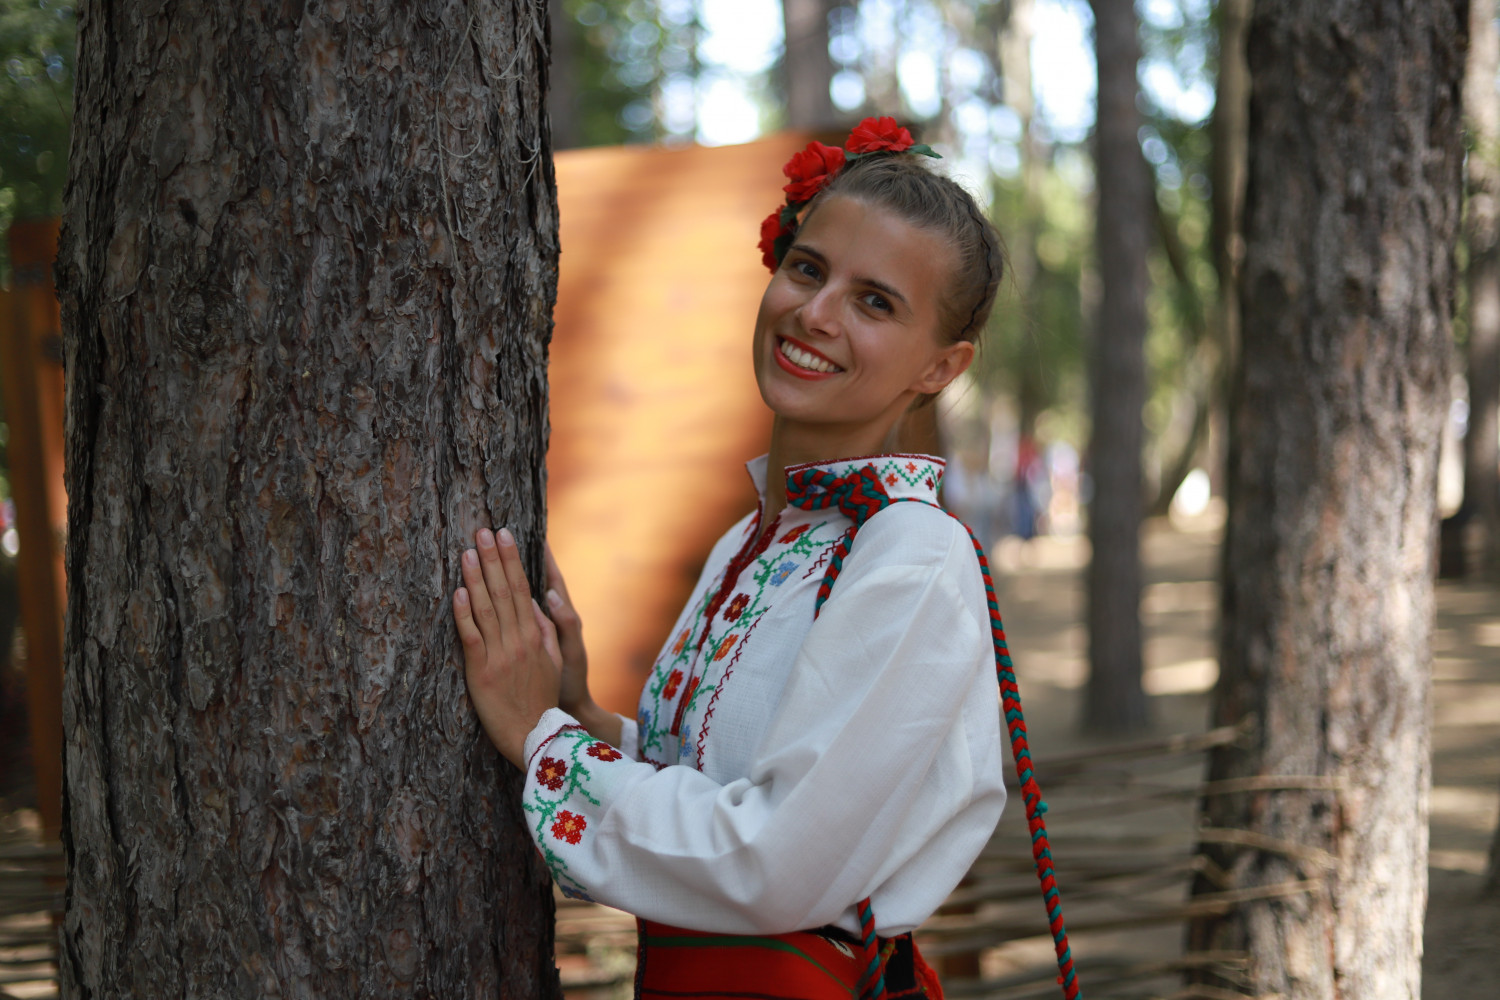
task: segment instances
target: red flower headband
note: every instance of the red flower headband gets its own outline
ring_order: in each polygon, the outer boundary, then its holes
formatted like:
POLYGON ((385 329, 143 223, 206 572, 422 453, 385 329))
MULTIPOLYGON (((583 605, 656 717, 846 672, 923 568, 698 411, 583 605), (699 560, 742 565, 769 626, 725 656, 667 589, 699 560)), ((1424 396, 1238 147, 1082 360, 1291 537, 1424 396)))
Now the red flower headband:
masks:
POLYGON ((813 197, 833 180, 846 164, 866 155, 906 152, 941 158, 929 145, 915 143, 909 129, 899 126, 893 117, 868 117, 855 126, 842 149, 813 141, 784 164, 783 173, 790 180, 783 188, 787 195, 786 204, 772 213, 762 222, 759 245, 764 263, 774 273, 790 247, 797 225, 797 216, 813 197))

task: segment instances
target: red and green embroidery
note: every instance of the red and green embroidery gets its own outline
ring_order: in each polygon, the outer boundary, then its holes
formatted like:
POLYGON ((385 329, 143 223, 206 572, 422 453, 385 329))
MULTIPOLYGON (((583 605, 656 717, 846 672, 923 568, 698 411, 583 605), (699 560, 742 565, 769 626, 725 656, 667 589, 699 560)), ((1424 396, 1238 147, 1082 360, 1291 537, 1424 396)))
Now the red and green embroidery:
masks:
POLYGON ((546 752, 535 766, 534 774, 539 788, 523 806, 524 811, 536 818, 535 837, 540 853, 564 893, 570 897, 588 899, 587 890, 571 873, 564 859, 555 848, 563 844, 577 846, 588 828, 587 817, 581 812, 565 808, 567 804, 600 806, 600 802, 589 790, 591 774, 585 762, 590 759, 607 764, 623 759, 624 755, 612 745, 595 739, 579 726, 565 726, 535 751, 546 752))
MULTIPOLYGON (((780 588, 792 574, 838 541, 828 530, 829 521, 800 524, 778 534, 760 551, 743 549, 702 597, 693 623, 679 633, 669 656, 658 662, 638 715, 643 756, 648 747, 658 749, 665 760, 652 762, 664 765, 685 760, 694 744, 694 734, 685 730, 685 720, 703 705, 703 714, 697 739, 696 763, 701 766, 703 738, 713 703, 751 632, 772 603, 772 588, 780 588), (701 638, 692 645, 682 637, 691 631, 701 638), (724 609, 706 622, 716 605, 724 609), (732 572, 737 562, 745 565, 739 573, 732 572), (681 688, 682 693, 675 706, 670 705, 681 688), (721 593, 728 586, 731 595, 721 593)), ((748 546, 756 536, 753 525, 744 542, 748 546)))

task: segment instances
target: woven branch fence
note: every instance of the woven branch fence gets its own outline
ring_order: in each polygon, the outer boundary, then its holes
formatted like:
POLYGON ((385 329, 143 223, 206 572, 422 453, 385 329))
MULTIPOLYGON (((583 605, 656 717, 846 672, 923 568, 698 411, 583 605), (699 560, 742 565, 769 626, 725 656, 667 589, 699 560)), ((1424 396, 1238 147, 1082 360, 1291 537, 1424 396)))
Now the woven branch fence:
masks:
MULTIPOLYGON (((1327 778, 1293 776, 1210 783, 1203 781, 1205 753, 1242 738, 1241 728, 1227 727, 1208 732, 1046 757, 1039 775, 1050 805, 1048 822, 1078 968, 1089 1000, 1244 1000, 1250 992, 1184 984, 1184 973, 1193 968, 1210 970, 1223 982, 1244 985, 1246 956, 1235 953, 1183 953, 1184 925, 1196 914, 1219 912, 1251 899, 1292 896, 1316 890, 1331 858, 1319 851, 1241 831, 1196 827, 1196 807, 1201 796, 1280 788, 1328 788, 1327 778), (1203 843, 1233 844, 1298 859, 1304 877, 1278 885, 1236 890, 1197 846, 1203 843), (1200 874, 1221 890, 1190 898, 1189 885, 1200 874)), ((953 1000, 1048 1000, 1059 995, 1054 962, 1020 808, 1008 808, 994 837, 946 905, 917 931, 920 950, 943 971, 944 992, 953 1000)), ((62 854, 14 835, 0 835, 0 994, 12 987, 18 996, 56 996, 56 918, 62 907, 62 854)), ((629 996, 635 961, 635 919, 614 909, 558 898, 556 955, 565 991, 576 1000, 611 1000, 629 996)))

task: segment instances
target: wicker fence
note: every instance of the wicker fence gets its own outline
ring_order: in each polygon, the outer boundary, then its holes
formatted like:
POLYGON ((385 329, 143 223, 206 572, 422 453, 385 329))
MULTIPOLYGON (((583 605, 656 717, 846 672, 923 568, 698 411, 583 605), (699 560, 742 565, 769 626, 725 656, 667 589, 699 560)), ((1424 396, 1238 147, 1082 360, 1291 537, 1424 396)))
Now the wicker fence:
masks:
MULTIPOLYGON (((1077 965, 1090 1000, 1224 1000, 1248 994, 1183 983, 1186 969, 1207 967, 1227 983, 1243 982, 1244 954, 1182 952, 1183 926, 1195 914, 1222 911, 1246 899, 1300 894, 1315 889, 1328 858, 1306 848, 1253 837, 1243 831, 1207 829, 1193 824, 1201 795, 1277 787, 1325 787, 1317 777, 1205 783, 1202 777, 1205 752, 1241 738, 1235 727, 1205 733, 1049 757, 1040 776, 1050 804, 1049 823, 1077 965), (1214 842, 1235 843, 1299 859, 1304 877, 1279 886, 1235 890, 1197 846, 1214 842), (1189 898, 1188 885, 1200 874, 1222 890, 1189 898)), ((1059 996, 1051 948, 1020 809, 1011 808, 964 883, 918 932, 919 948, 943 973, 946 994, 952 999, 1037 1000, 1059 996)), ((55 921, 61 907, 62 863, 59 850, 37 846, 35 835, 0 834, 0 988, 29 996, 55 996, 55 921)), ((628 996, 635 963, 635 923, 629 915, 600 906, 558 899, 557 962, 569 997, 592 1000, 628 996)))

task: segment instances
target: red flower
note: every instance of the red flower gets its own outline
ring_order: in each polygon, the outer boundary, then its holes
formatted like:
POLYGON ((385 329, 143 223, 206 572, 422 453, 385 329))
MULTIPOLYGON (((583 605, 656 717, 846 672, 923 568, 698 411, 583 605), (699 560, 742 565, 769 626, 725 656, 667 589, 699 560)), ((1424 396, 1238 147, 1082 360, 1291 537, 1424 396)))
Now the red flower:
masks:
POLYGON ((588 755, 604 762, 612 762, 622 758, 623 754, 609 744, 600 742, 592 742, 586 751, 588 755))
POLYGON ((748 595, 741 593, 736 596, 725 611, 724 616, 725 619, 732 622, 738 619, 750 603, 750 599, 748 595))
POLYGON ((578 844, 587 825, 586 819, 582 816, 567 810, 563 810, 558 814, 558 818, 551 826, 551 832, 554 837, 572 844, 578 844))
POLYGON ((885 481, 887 485, 892 486, 896 485, 898 478, 894 473, 886 475, 885 481))
POLYGON ((916 472, 917 468, 916 463, 912 462, 908 462, 906 466, 907 471, 912 473, 916 472))
POLYGON ((775 257, 774 246, 776 240, 789 231, 781 222, 781 208, 770 214, 761 224, 760 239, 758 246, 762 253, 763 262, 773 273, 778 267, 778 262, 775 257))
POLYGON ((790 530, 781 537, 778 541, 783 544, 793 542, 808 530, 811 525, 803 524, 790 530))
POLYGON ((724 637, 719 645, 715 653, 714 660, 716 662, 723 659, 730 651, 738 638, 737 634, 732 633, 724 637))
POLYGON ((689 631, 685 628, 678 637, 672 650, 673 656, 678 655, 682 652, 689 637, 689 631))
POLYGON ((845 154, 843 150, 813 141, 803 150, 793 155, 783 168, 783 173, 791 181, 783 188, 792 202, 806 202, 832 180, 845 163, 845 154))
POLYGON ((683 678, 683 673, 679 670, 674 670, 668 678, 664 688, 663 694, 666 699, 670 699, 674 697, 683 678))
POLYGON ((915 143, 909 130, 898 125, 893 117, 870 118, 863 119, 852 131, 844 147, 851 153, 868 153, 881 151, 902 152, 912 147, 915 143))
POLYGON ((561 788, 567 772, 567 766, 563 761, 550 757, 544 757, 537 768, 536 776, 539 783, 550 790, 556 791, 561 788))

